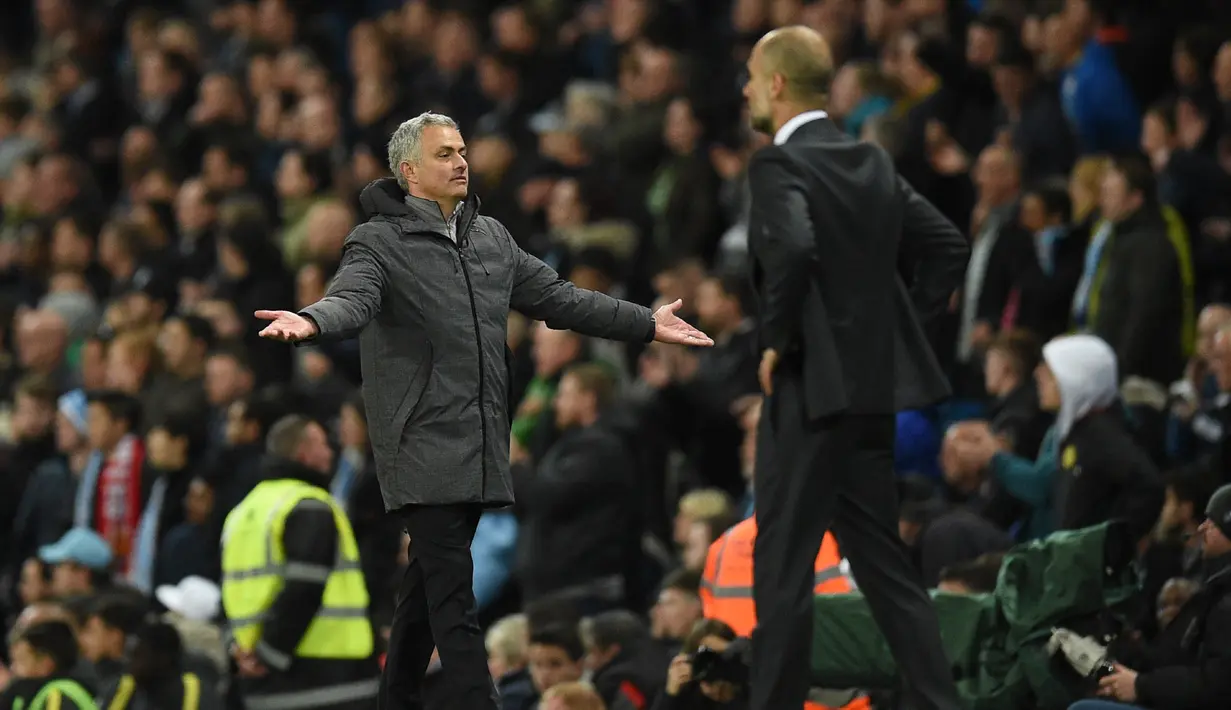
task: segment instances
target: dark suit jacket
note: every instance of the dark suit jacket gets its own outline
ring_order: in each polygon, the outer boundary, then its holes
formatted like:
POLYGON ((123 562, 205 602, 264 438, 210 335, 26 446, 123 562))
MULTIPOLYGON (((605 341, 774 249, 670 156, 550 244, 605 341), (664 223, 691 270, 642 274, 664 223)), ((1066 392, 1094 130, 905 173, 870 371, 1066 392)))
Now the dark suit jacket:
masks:
POLYGON ((961 233, 897 174, 891 158, 882 148, 850 139, 826 118, 801 125, 783 145, 766 147, 753 156, 749 168, 752 202, 749 233, 753 284, 759 296, 763 346, 780 352, 783 366, 802 369, 807 416, 812 419, 840 413, 881 414, 933 404, 949 396, 949 385, 930 348, 926 330, 943 313, 964 276, 970 248, 961 233))

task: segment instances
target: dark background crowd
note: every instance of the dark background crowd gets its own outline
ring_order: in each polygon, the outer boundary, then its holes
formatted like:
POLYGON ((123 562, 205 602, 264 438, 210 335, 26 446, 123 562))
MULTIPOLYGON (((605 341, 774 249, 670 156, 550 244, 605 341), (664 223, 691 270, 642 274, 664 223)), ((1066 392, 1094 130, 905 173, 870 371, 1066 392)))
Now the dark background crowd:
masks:
MULTIPOLYGON (((312 473, 347 507, 359 542, 377 628, 386 628, 407 543, 384 514, 367 439, 356 340, 299 349, 259 339, 254 309, 298 309, 322 297, 350 229, 364 219, 357 192, 388 172, 385 144, 398 123, 428 109, 453 116, 467 140, 472 188, 521 245, 579 285, 647 304, 683 298, 688 317, 716 340, 712 350, 612 344, 511 317, 507 342, 516 355, 510 408, 517 505, 484 514, 474 543, 475 589, 485 626, 525 608, 491 630, 492 672, 515 679, 525 708, 550 686, 590 676, 611 708, 628 699, 598 680, 620 663, 648 703, 681 704, 667 664, 681 644, 730 631, 699 619, 698 580, 713 540, 754 510, 750 490, 759 402, 755 308, 746 288, 747 159, 770 138, 751 134, 742 111, 743 64, 754 41, 770 28, 805 23, 827 37, 839 66, 827 110, 848 134, 889 150, 904 177, 972 239, 972 264, 933 347, 956 388, 952 402, 898 417, 901 531, 930 587, 987 592, 1004 549, 1051 533, 1122 517, 1139 536, 1146 583, 1142 640, 1158 639, 1191 595, 1210 595, 1198 532, 1210 494, 1227 479, 1231 352, 1231 5, 1215 0, 352 0, 38 0, 3 3, 0 19, 0 569, 9 629, 26 617, 69 619, 97 679, 141 659, 123 639, 139 635, 146 653, 168 640, 138 624, 143 608, 173 611, 186 643, 228 669, 208 582, 220 578, 218 543, 225 515, 265 476, 289 466, 312 473), (1078 353, 1045 358, 1041 345, 1073 329, 1097 334, 1115 353, 1109 383, 1078 353), (291 412, 318 421, 330 448, 267 452, 268 429, 291 412), (584 599, 585 624, 544 621, 562 592, 584 599), (1032 374, 1041 363, 1053 373, 1063 405, 1042 404, 1032 374), (1084 485, 1054 485, 1076 467, 1084 485), (1097 428, 1081 421, 1114 410, 1097 428)), ((542 707, 584 707, 584 691, 555 692, 542 707)), ((714 693, 690 698, 700 707, 739 701, 714 693)))

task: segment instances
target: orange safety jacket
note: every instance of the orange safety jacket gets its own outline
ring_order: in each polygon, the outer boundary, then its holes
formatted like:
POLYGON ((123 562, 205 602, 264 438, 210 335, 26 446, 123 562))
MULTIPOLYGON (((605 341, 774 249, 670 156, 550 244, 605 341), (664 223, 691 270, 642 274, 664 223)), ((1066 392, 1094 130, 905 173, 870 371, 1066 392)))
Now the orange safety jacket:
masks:
MULTIPOLYGON (((752 593, 753 571, 753 547, 757 532, 756 518, 748 518, 728 530, 710 546, 701 584, 700 595, 705 617, 720 620, 728 625, 740 636, 749 636, 756 625, 756 614, 752 593)), ((852 591, 852 585, 841 569, 842 559, 836 540, 832 533, 826 532, 815 563, 815 594, 838 594, 852 591)), ((867 698, 858 698, 843 707, 843 710, 867 710, 871 707, 867 698)), ((804 710, 831 710, 825 706, 806 702, 804 710)))

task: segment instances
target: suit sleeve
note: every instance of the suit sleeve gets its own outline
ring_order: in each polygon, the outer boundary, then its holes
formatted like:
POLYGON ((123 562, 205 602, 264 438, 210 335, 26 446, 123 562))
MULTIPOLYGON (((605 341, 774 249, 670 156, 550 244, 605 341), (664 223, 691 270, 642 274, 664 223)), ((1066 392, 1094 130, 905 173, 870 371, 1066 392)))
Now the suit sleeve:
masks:
POLYGON ((808 205, 807 186, 786 155, 772 148, 758 152, 749 163, 748 174, 753 209, 758 217, 759 228, 749 234, 749 246, 763 273, 761 312, 759 319, 766 347, 783 353, 801 337, 800 305, 808 295, 810 276, 816 271, 819 261, 815 230, 808 205))
POLYGON ((290 667, 296 649, 322 604, 325 587, 336 558, 338 532, 332 509, 323 501, 309 499, 298 503, 288 516, 283 531, 283 541, 286 557, 285 584, 273 602, 263 626, 262 637, 253 650, 265 665, 276 670, 285 670, 290 667))
POLYGON ((317 336, 304 342, 305 344, 320 340, 340 340, 355 335, 367 325, 380 311, 384 286, 388 277, 384 263, 377 253, 378 232, 373 226, 364 224, 358 227, 348 236, 344 246, 340 265, 328 288, 324 298, 300 311, 301 315, 315 322, 319 331, 317 336))
POLYGON ((903 233, 899 248, 900 264, 917 314, 925 330, 929 330, 936 319, 946 311, 951 296, 963 283, 971 249, 966 239, 957 228, 926 199, 920 195, 904 180, 899 177, 898 183, 904 202, 903 233))
POLYGON ((500 225, 512 249, 514 275, 510 303, 510 307, 533 319, 546 322, 549 327, 560 330, 571 330, 584 335, 628 342, 650 342, 654 339, 655 325, 651 311, 644 306, 613 298, 602 293, 580 288, 559 276, 551 267, 521 249, 500 225))

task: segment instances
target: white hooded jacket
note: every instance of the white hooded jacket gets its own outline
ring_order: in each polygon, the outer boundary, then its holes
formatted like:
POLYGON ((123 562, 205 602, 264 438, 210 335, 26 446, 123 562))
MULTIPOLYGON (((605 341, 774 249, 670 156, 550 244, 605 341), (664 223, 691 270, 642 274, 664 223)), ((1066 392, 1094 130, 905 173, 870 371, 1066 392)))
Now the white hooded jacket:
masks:
POLYGON ((1118 397, 1118 371, 1115 353, 1107 343, 1096 336, 1083 334, 1055 338, 1043 347, 1043 358, 1055 377, 1059 389, 1061 404, 1055 423, 1057 442, 1064 442, 1075 424, 1090 413, 1110 407, 1118 397))

